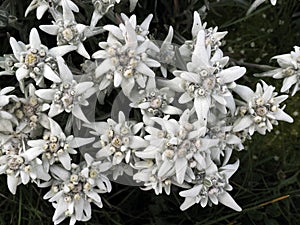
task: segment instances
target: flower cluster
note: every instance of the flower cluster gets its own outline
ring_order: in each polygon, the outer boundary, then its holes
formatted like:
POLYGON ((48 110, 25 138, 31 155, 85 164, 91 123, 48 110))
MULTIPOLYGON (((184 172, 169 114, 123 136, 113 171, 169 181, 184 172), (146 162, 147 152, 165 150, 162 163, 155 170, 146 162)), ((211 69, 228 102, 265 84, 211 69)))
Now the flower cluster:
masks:
MULTIPOLYGON (((202 207, 216 205, 220 203, 237 211, 242 210, 229 193, 233 188, 228 181, 239 168, 239 160, 232 159, 232 151, 242 151, 247 140, 256 132, 263 135, 280 121, 293 122, 281 104, 287 99, 288 95, 278 95, 274 87, 262 81, 256 85, 256 91, 236 82, 246 73, 245 67, 229 65, 229 59, 222 51, 222 40, 228 32, 218 32, 218 27, 208 28, 206 23, 202 23, 199 13, 195 12, 191 34, 192 38, 177 48, 172 43, 174 32, 172 26, 162 44, 154 40, 149 28, 153 15, 149 15, 142 23, 138 24, 136 15, 128 16, 122 14, 118 17, 119 25, 106 24, 102 27, 95 27, 104 15, 113 16, 110 12, 121 0, 94 0, 90 2, 94 11, 89 25, 80 23, 79 8, 72 0, 33 0, 27 8, 25 17, 34 9, 38 20, 47 12, 53 17, 52 24, 38 26, 42 31, 56 37, 56 45, 50 48, 42 44, 37 28, 32 28, 29 35, 29 45, 10 37, 12 53, 0 57, 1 78, 8 75, 19 85, 0 88, 0 174, 6 174, 8 189, 15 195, 18 185, 33 182, 41 188, 50 188, 44 198, 51 202, 55 210, 53 223, 57 225, 69 217, 71 225, 79 221, 88 221, 92 215, 91 203, 102 209, 101 194, 111 192, 112 188, 111 181, 121 182, 123 176, 127 178, 126 185, 138 185, 144 190, 153 190, 157 195, 165 192, 169 195, 173 186, 180 188, 179 196, 184 198, 180 209, 185 210, 197 203, 202 207), (99 50, 89 53, 82 42, 100 33, 99 50), (61 58, 74 50, 83 58, 81 66, 73 65, 72 57, 61 58), (111 117, 102 112, 111 106, 111 117), (92 101, 92 96, 99 101, 92 101)), ((284 79, 281 91, 288 92, 292 87, 292 96, 300 89, 298 72, 300 52, 299 47, 295 47, 295 52, 275 57, 281 68, 260 75, 284 79)), ((137 0, 130 0, 130 12, 137 6, 137 0)), ((264 1, 254 1, 255 8, 264 1)))
POLYGON ((109 31, 107 42, 100 42, 99 46, 104 49, 98 51, 93 54, 93 58, 99 59, 103 59, 103 62, 95 69, 96 77, 98 78, 102 76, 102 85, 107 87, 109 83, 113 83, 114 87, 121 87, 124 94, 129 97, 134 87, 145 88, 150 81, 154 79, 155 75, 154 71, 149 68, 152 67, 159 67, 160 65, 158 62, 150 58, 147 50, 159 51, 159 48, 147 38, 149 19, 145 20, 142 25, 136 26, 135 18, 128 18, 123 15, 124 23, 119 24, 119 27, 112 25, 103 26, 105 30, 109 31))
POLYGON ((283 79, 283 83, 280 91, 283 92, 287 92, 291 91, 291 94, 293 97, 300 88, 299 85, 300 84, 299 80, 300 72, 299 74, 300 58, 300 48, 297 46, 295 46, 293 51, 289 54, 285 54, 272 57, 274 58, 272 59, 276 59, 278 64, 279 64, 280 68, 272 70, 269 71, 258 75, 256 76, 265 77, 272 77, 276 79, 283 79))
POLYGON ((102 208, 103 206, 100 195, 102 193, 106 193, 111 191, 111 184, 108 178, 102 173, 106 171, 103 169, 100 161, 95 161, 90 155, 86 154, 85 156, 85 160, 78 165, 73 163, 71 168, 67 170, 58 166, 52 167, 51 171, 56 178, 56 180, 52 182, 50 191, 45 194, 44 199, 49 199, 55 208, 55 212, 53 216, 53 221, 55 225, 70 217, 70 225, 76 223, 76 221, 88 221, 91 217, 91 203, 94 203, 97 207, 102 208))

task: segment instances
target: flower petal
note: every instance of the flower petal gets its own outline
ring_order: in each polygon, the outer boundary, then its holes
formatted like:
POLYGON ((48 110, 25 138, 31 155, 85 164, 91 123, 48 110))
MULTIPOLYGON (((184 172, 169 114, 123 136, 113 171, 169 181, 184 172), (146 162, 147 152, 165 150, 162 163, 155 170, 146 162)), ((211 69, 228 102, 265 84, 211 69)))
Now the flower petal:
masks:
POLYGON ((77 49, 77 47, 72 45, 62 45, 64 46, 60 46, 54 47, 49 50, 49 54, 55 57, 60 56, 62 56, 68 53, 77 49))
POLYGON ((32 28, 29 36, 29 42, 31 46, 31 48, 36 49, 40 49, 41 45, 41 42, 40 37, 36 28, 32 28))
POLYGON ((253 122, 253 121, 250 116, 245 116, 243 117, 238 121, 234 124, 233 128, 233 132, 238 132, 243 130, 249 127, 253 122))
POLYGON ((15 195, 16 193, 17 186, 19 182, 19 178, 12 175, 7 175, 7 184, 9 189, 11 193, 15 195))
POLYGON ((221 79, 220 82, 222 84, 230 83, 238 79, 243 76, 246 72, 246 68, 237 66, 233 66, 233 67, 228 68, 221 71, 218 75, 220 78, 221 79))
POLYGON ((175 162, 176 178, 178 183, 181 184, 182 184, 184 180, 187 167, 187 159, 184 157, 180 158, 179 156, 175 162))
POLYGON ((221 193, 218 196, 218 198, 219 202, 226 206, 231 208, 235 210, 240 212, 241 210, 242 212, 242 209, 235 201, 231 196, 230 194, 225 191, 221 193))
POLYGON ((45 64, 44 65, 44 77, 48 79, 49 80, 54 81, 52 82, 57 83, 61 82, 61 80, 59 76, 53 71, 49 65, 45 64))
POLYGON ((30 72, 26 69, 22 67, 21 67, 17 69, 16 73, 16 77, 18 81, 22 81, 25 77, 26 78, 29 73, 30 72))
POLYGON ((40 25, 39 28, 43 31, 47 33, 52 35, 56 35, 58 34, 59 26, 57 25, 40 25))
POLYGON ((67 65, 66 64, 64 60, 61 56, 58 56, 57 59, 58 66, 60 74, 61 79, 62 77, 63 82, 67 82, 71 83, 73 79, 73 75, 71 71, 67 65))
POLYGON ((39 97, 45 100, 52 101, 53 101, 55 93, 56 93, 56 90, 50 89, 40 89, 36 91, 35 90, 35 94, 39 97))
POLYGON ((194 100, 194 105, 197 116, 201 126, 206 126, 207 122, 208 114, 210 108, 211 102, 211 98, 210 96, 206 96, 204 97, 196 97, 194 100))

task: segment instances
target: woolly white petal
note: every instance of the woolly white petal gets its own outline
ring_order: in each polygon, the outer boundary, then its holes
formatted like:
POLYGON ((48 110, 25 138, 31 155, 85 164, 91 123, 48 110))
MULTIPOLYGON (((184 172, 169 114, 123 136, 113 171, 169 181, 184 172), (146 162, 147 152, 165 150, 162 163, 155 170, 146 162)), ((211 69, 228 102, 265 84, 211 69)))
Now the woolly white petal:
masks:
POLYGON ((189 208, 195 204, 196 203, 196 199, 192 197, 193 198, 189 197, 186 197, 188 198, 185 198, 184 202, 181 204, 180 209, 183 211, 189 208))
POLYGON ((22 67, 21 67, 17 69, 16 73, 16 77, 18 81, 20 81, 24 79, 25 77, 26 79, 26 77, 29 73, 30 72, 26 69, 22 67))
POLYGON ((39 97, 45 100, 52 101, 54 98, 54 96, 56 92, 56 90, 50 89, 40 89, 36 91, 35 90, 35 94, 39 97))
POLYGON ((41 41, 37 30, 36 28, 32 28, 29 36, 29 42, 31 46, 31 48, 36 49, 40 49, 41 45, 41 41))
POLYGON ((95 84, 92 82, 80 82, 82 83, 77 83, 79 84, 75 85, 74 90, 75 90, 77 95, 81 95, 82 94, 92 87, 95 84))
POLYGON ((56 35, 58 34, 59 26, 57 25, 40 25, 39 28, 43 31, 47 33, 52 35, 56 35))
POLYGON ((253 122, 252 118, 249 116, 245 116, 242 118, 234 124, 233 131, 234 132, 238 132, 243 130, 249 127, 253 122))
POLYGON ((144 63, 143 62, 139 62, 138 66, 136 68, 137 71, 150 77, 155 77, 155 73, 144 63))
POLYGON ((21 154, 27 162, 31 161, 37 157, 45 151, 40 147, 33 147, 35 148, 31 148, 27 150, 23 153, 21 154))
POLYGON ((275 116, 276 120, 286 121, 287 122, 292 123, 294 122, 293 118, 286 113, 281 109, 278 109, 273 115, 275 116))
POLYGON ((230 194, 225 191, 223 192, 222 193, 218 195, 218 198, 219 202, 228 207, 232 208, 232 209, 240 212, 241 211, 242 211, 241 207, 237 204, 231 196, 230 194))
POLYGON ((43 2, 42 1, 38 7, 37 6, 36 15, 36 16, 39 21, 47 10, 48 10, 49 6, 49 5, 43 2))
POLYGON ((63 56, 68 53, 77 49, 77 47, 72 45, 62 45, 64 46, 60 46, 54 47, 49 50, 49 54, 55 57, 59 56, 63 56))
POLYGON ((209 60, 209 55, 205 45, 205 34, 204 30, 200 30, 197 36, 197 41, 195 47, 195 49, 192 55, 192 63, 197 65, 198 66, 210 67, 209 60))
POLYGON ((198 119, 201 124, 201 125, 206 126, 207 122, 207 120, 209 109, 211 104, 211 100, 210 96, 205 96, 207 97, 196 97, 194 100, 194 105, 195 109, 198 119))
POLYGON ((171 161, 167 160, 165 161, 164 161, 158 171, 158 176, 161 177, 168 173, 173 167, 173 163, 171 161))
POLYGON ((242 85, 236 85, 233 89, 233 91, 237 93, 242 99, 248 102, 252 97, 254 93, 249 87, 242 85))
POLYGON ((65 152, 60 155, 58 155, 58 158, 61 163, 65 169, 70 170, 71 168, 71 157, 65 152))
POLYGON ((61 82, 61 80, 59 76, 53 71, 49 65, 45 64, 44 65, 44 77, 48 79, 49 80, 53 81, 53 82, 57 83, 61 82))
POLYGON ((223 70, 217 75, 221 78, 221 81, 219 81, 223 84, 228 83, 230 83, 238 79, 243 76, 246 72, 246 68, 237 66, 233 66, 235 67, 231 67, 223 70))
POLYGON ((294 76, 292 76, 288 77, 283 80, 283 84, 281 90, 279 91, 284 92, 285 92, 290 89, 292 85, 298 82, 297 77, 295 74, 294 76))
POLYGON ((11 193, 15 195, 16 193, 17 186, 19 181, 19 178, 12 175, 7 175, 7 184, 9 189, 11 193))
POLYGON ((98 78, 102 75, 106 73, 113 68, 113 64, 111 63, 111 59, 106 59, 96 68, 95 72, 96 76, 96 78, 98 78))
POLYGON ((176 178, 178 183, 181 184, 183 183, 187 167, 187 159, 184 157, 180 158, 179 156, 175 162, 176 178))
POLYGON ((85 122, 86 123, 90 123, 89 121, 84 114, 82 110, 78 104, 76 104, 72 110, 72 114, 77 118, 85 122))
POLYGON ((88 59, 90 59, 90 57, 82 42, 79 42, 77 46, 77 50, 76 50, 79 54, 88 59))

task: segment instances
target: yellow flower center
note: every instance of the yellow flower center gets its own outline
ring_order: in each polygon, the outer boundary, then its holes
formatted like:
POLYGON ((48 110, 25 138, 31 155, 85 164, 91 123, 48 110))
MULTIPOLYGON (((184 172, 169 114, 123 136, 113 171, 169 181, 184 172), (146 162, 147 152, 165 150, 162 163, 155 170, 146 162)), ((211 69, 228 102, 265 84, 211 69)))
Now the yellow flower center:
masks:
POLYGON ((35 54, 30 53, 26 55, 25 60, 25 64, 29 65, 30 66, 34 65, 36 62, 37 64, 38 58, 36 55, 37 54, 35 54))

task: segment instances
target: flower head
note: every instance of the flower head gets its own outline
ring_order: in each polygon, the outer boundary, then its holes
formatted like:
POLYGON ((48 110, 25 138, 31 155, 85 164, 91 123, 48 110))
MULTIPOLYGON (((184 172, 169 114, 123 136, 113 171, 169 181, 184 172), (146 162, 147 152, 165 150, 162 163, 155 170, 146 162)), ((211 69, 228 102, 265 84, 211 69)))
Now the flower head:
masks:
POLYGON ((103 206, 99 193, 106 193, 111 191, 111 184, 108 178, 102 173, 106 171, 103 170, 100 161, 94 161, 90 155, 86 154, 85 157, 86 161, 79 164, 80 165, 72 164, 71 170, 66 170, 58 166, 54 166, 51 171, 56 180, 52 182, 51 190, 43 197, 50 200, 55 208, 55 212, 52 219, 55 224, 58 224, 67 218, 70 218, 70 224, 74 224, 78 221, 88 221, 91 217, 91 203, 93 203, 101 209, 103 206))
MULTIPOLYGON (((161 128, 157 128, 157 126, 148 126, 144 129, 150 134, 144 137, 149 141, 149 146, 142 151, 136 152, 135 154, 142 159, 147 160, 152 160, 156 163, 153 164, 159 167, 155 169, 155 178, 162 181, 168 180, 172 183, 179 186, 183 185, 185 181, 189 181, 194 178, 193 171, 194 168, 202 168, 204 158, 210 158, 210 148, 219 144, 219 139, 212 139, 205 137, 206 131, 205 127, 199 127, 198 122, 190 123, 190 111, 186 110, 180 117, 179 121, 172 119, 151 117, 161 128)), ((146 170, 150 170, 147 167, 146 170)))
POLYGON ((202 23, 199 13, 195 11, 194 14, 194 19, 192 29, 191 31, 192 35, 192 40, 187 40, 179 49, 181 55, 186 62, 190 61, 197 42, 197 38, 199 31, 203 31, 205 35, 205 44, 210 47, 211 51, 217 51, 219 50, 221 45, 221 41, 225 36, 227 33, 227 31, 222 32, 218 32, 218 27, 212 28, 213 27, 207 28, 206 29, 207 23, 202 23))
POLYGON ((197 203, 204 207, 208 204, 211 206, 213 204, 217 205, 220 201, 220 203, 237 211, 241 211, 242 210, 227 191, 231 191, 232 187, 228 181, 230 177, 234 174, 237 169, 239 165, 239 161, 233 164, 229 164, 218 169, 214 163, 206 159, 206 167, 201 170, 198 170, 195 182, 195 185, 191 189, 179 192, 179 196, 185 197, 185 200, 180 207, 181 210, 185 210, 197 203))
POLYGON ((15 62, 13 66, 18 68, 15 73, 18 80, 21 86, 21 90, 24 92, 25 87, 24 80, 30 78, 34 80, 37 85, 41 87, 44 86, 44 78, 45 78, 53 82, 60 82, 61 80, 57 73, 57 68, 56 57, 61 56, 75 49, 73 46, 67 46, 55 47, 49 50, 46 46, 42 45, 37 29, 33 28, 30 33, 29 39, 30 43, 27 45, 21 42, 17 42, 12 36, 10 39, 10 43, 15 57, 18 61, 16 64, 15 62))
POLYGON ((145 88, 149 79, 153 79, 155 77, 155 73, 149 67, 158 67, 160 64, 156 61, 148 57, 147 50, 150 49, 157 51, 159 51, 158 47, 154 45, 151 41, 147 39, 141 43, 137 39, 138 36, 131 23, 127 20, 124 24, 120 24, 120 27, 107 25, 103 28, 109 31, 109 36, 107 42, 100 42, 99 45, 105 50, 99 50, 93 54, 93 58, 99 59, 103 59, 103 61, 96 69, 96 77, 105 76, 108 74, 110 78, 109 80, 117 87, 121 86, 123 91, 126 96, 130 96, 132 90, 136 84, 141 88, 145 88), (125 27, 126 31, 124 33, 121 27, 125 27))
POLYGON ((285 121, 291 123, 293 122, 293 119, 287 114, 283 111, 284 107, 280 108, 281 103, 289 97, 286 95, 277 96, 277 92, 274 92, 275 88, 273 86, 269 86, 264 82, 262 80, 262 84, 257 84, 255 93, 249 88, 245 86, 241 85, 237 85, 233 90, 245 101, 237 108, 237 112, 238 118, 233 125, 233 132, 239 132, 247 129, 250 135, 251 135, 256 131, 263 135, 266 134, 266 131, 270 131, 273 129, 273 125, 277 125, 279 121, 285 121))
POLYGON ((17 134, 5 136, 0 133, 0 139, 2 154, 0 157, 0 174, 7 174, 7 184, 9 189, 12 194, 16 193, 17 186, 22 183, 25 184, 29 183, 29 181, 36 182, 40 179, 46 181, 47 181, 51 178, 50 175, 45 172, 41 164, 39 159, 37 158, 42 152, 42 150, 34 149, 26 149, 25 143, 28 137, 27 137, 21 133, 17 134))
POLYGON ((292 96, 296 94, 296 93, 300 88, 300 69, 299 71, 300 65, 300 47, 296 46, 294 47, 295 51, 293 51, 289 54, 286 54, 275 56, 271 59, 276 59, 278 64, 282 68, 280 68, 273 70, 260 74, 256 76, 263 77, 272 77, 276 79, 283 79, 283 84, 280 91, 283 92, 289 92, 291 89, 291 94, 292 96))
POLYGON ((132 96, 132 100, 133 102, 129 105, 132 107, 136 108, 140 108, 141 112, 143 115, 143 120, 145 124, 149 125, 153 123, 155 121, 151 120, 151 117, 163 117, 166 115, 177 115, 182 113, 182 110, 171 105, 172 101, 173 103, 175 93, 172 91, 167 87, 159 89, 154 88, 146 90, 142 90, 137 93, 136 95, 132 96))
POLYGON ((71 160, 70 154, 77 154, 77 151, 73 148, 77 148, 85 145, 93 141, 93 138, 83 138, 75 137, 72 135, 66 136, 59 125, 53 120, 49 118, 50 126, 50 130, 45 130, 43 135, 43 139, 39 139, 33 140, 28 141, 28 145, 34 150, 34 149, 42 152, 42 158, 43 166, 47 172, 51 166, 57 162, 61 163, 64 168, 68 170, 71 169, 71 160))
MULTIPOLYGON (((84 125, 92 129, 90 133, 101 138, 93 144, 93 148, 97 149, 96 157, 99 159, 106 159, 113 163, 112 164, 113 178, 116 179, 120 175, 127 171, 123 164, 133 164, 137 159, 134 154, 136 152, 144 148, 148 145, 148 142, 141 137, 136 134, 143 128, 143 123, 136 123, 131 121, 127 121, 124 116, 123 112, 119 112, 118 122, 108 118, 107 122, 96 122, 89 124, 84 125)), ((129 169, 128 173, 132 173, 132 169, 127 168, 129 169)))
POLYGON ((215 52, 213 56, 211 56, 211 50, 209 45, 207 46, 205 42, 205 32, 201 29, 197 36, 197 42, 193 52, 191 61, 187 65, 187 71, 175 71, 173 72, 176 78, 169 82, 165 82, 171 89, 173 88, 183 93, 179 99, 179 103, 184 104, 188 102, 193 101, 197 115, 203 126, 206 126, 207 122, 207 118, 211 107, 213 106, 223 113, 226 113, 226 107, 230 109, 233 114, 235 109, 235 105, 233 97, 229 89, 235 85, 234 81, 243 76, 246 71, 246 69, 242 67, 236 66, 224 69, 224 67, 228 61, 228 57, 223 57, 221 50, 215 52))
POLYGON ((95 93, 93 86, 93 82, 85 82, 77 83, 74 79, 73 75, 61 56, 57 58, 59 74, 61 79, 61 83, 53 84, 50 89, 39 89, 34 93, 39 97, 47 101, 51 101, 50 109, 48 114, 51 118, 63 112, 71 113, 77 118, 89 124, 88 120, 82 111, 81 106, 88 106, 89 102, 86 100, 95 93))
POLYGON ((88 27, 82 24, 78 24, 75 20, 74 14, 71 9, 68 5, 66 1, 62 1, 63 14, 56 13, 55 17, 55 21, 53 25, 40 25, 40 29, 47 33, 51 35, 57 35, 57 46, 70 46, 74 47, 77 52, 84 57, 89 59, 90 57, 84 46, 82 42, 87 38, 84 32, 88 27))

